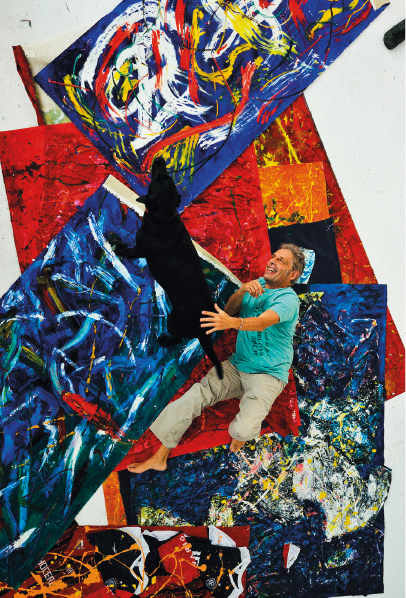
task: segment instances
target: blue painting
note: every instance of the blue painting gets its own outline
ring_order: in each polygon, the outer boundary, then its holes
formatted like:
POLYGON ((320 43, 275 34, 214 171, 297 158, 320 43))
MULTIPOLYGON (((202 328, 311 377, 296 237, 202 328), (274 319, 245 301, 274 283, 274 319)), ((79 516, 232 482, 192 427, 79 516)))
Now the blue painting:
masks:
POLYGON ((370 3, 359 0, 256 0, 228 2, 217 0, 207 3, 179 0, 124 0, 36 76, 36 81, 118 170, 137 193, 143 194, 148 183, 150 167, 155 156, 163 156, 182 194, 183 209, 227 168, 271 122, 303 92, 383 10, 374 11, 370 3))
POLYGON ((383 589, 383 542, 384 534, 383 505, 390 487, 391 472, 384 464, 383 442, 384 368, 386 309, 386 287, 382 285, 304 285, 297 288, 300 299, 300 320, 295 341, 294 371, 302 423, 300 436, 283 438, 273 433, 246 443, 241 453, 231 454, 226 446, 169 459, 166 472, 149 471, 140 475, 119 472, 128 522, 141 524, 250 525, 250 552, 252 560, 248 570, 247 583, 247 598, 269 597, 309 598, 381 593, 383 589))
MULTIPOLYGON (((159 335, 166 330, 166 320, 170 307, 163 291, 152 278, 144 259, 117 258, 113 249, 113 238, 133 242, 141 222, 135 212, 102 186, 84 205, 2 298, 0 306, 0 465, 1 483, 0 578, 17 588, 60 536, 84 505, 181 386, 204 355, 197 339, 169 348, 163 348, 156 342, 159 335)), ((206 278, 216 300, 222 307, 237 287, 236 280, 207 256, 202 262, 206 278)))

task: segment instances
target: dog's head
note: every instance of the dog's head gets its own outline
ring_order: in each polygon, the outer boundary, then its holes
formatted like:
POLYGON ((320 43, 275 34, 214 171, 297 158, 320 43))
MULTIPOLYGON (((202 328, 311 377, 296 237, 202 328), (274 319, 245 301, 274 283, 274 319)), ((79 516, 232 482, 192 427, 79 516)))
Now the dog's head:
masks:
POLYGON ((151 172, 151 182, 148 189, 148 194, 137 200, 144 203, 149 214, 163 223, 172 218, 176 213, 176 208, 180 206, 181 197, 172 178, 167 172, 165 160, 161 157, 156 157, 153 162, 151 172))

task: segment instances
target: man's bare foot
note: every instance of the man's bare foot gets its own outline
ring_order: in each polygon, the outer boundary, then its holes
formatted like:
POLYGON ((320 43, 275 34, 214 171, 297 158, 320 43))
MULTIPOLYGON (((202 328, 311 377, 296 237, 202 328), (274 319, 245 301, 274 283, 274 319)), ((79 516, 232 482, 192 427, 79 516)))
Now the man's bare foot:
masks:
POLYGON ((244 446, 245 442, 246 441, 239 441, 235 439, 232 439, 230 446, 230 451, 234 453, 237 452, 244 446))
POLYGON ((169 455, 171 449, 169 449, 163 445, 161 445, 156 453, 151 457, 144 462, 132 464, 126 467, 130 472, 139 474, 151 469, 159 471, 164 471, 167 467, 167 459, 169 455))

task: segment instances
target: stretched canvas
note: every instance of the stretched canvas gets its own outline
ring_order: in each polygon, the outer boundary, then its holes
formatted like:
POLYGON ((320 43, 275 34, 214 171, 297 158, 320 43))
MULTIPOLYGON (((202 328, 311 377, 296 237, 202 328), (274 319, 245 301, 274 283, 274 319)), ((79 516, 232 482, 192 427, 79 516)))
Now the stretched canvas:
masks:
POLYGON ((153 158, 159 155, 165 158, 177 184, 181 187, 183 208, 202 192, 299 94, 331 64, 341 53, 382 11, 373 11, 371 4, 360 0, 343 1, 309 0, 304 3, 288 0, 225 3, 217 1, 202 4, 196 1, 170 0, 163 4, 153 0, 125 0, 72 44, 35 77, 36 81, 78 127, 85 133, 139 194, 144 192, 153 158))
MULTIPOLYGON (((155 340, 166 328, 166 317, 170 310, 164 293, 151 276, 145 260, 118 259, 109 242, 112 234, 134 238, 140 224, 137 214, 110 191, 112 187, 120 185, 124 193, 129 190, 116 180, 109 179, 84 205, 2 298, 0 312, 0 329, 1 465, 2 487, 1 491, 2 523, 0 534, 0 577, 14 587, 19 586, 84 505, 181 386, 204 355, 197 339, 165 350, 155 340)), ((236 277, 202 249, 198 248, 203 260, 204 272, 217 302, 222 305, 240 284, 236 277)))
POLYGON ((382 285, 304 285, 298 289, 300 301, 300 321, 295 340, 294 372, 302 422, 300 438, 289 436, 284 439, 275 434, 265 435, 246 444, 240 453, 231 454, 226 446, 170 459, 165 472, 149 471, 139 475, 120 472, 119 477, 128 523, 137 524, 251 525, 250 552, 252 560, 247 573, 247 597, 290 595, 306 598, 382 593, 384 524, 382 507, 390 487, 391 472, 384 465, 383 440, 384 371, 386 307, 386 287, 382 285))

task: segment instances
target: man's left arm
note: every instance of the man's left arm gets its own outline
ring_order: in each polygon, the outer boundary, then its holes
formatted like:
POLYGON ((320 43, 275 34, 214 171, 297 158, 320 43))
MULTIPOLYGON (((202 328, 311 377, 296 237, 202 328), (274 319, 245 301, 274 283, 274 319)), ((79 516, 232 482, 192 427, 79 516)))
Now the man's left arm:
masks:
POLYGON ((205 332, 210 335, 214 332, 227 329, 233 329, 245 331, 262 331, 275 324, 279 323, 280 319, 279 315, 274 311, 270 309, 263 312, 260 316, 243 318, 230 316, 216 305, 215 308, 217 313, 204 311, 202 313, 205 317, 200 319, 202 328, 211 328, 205 332))

